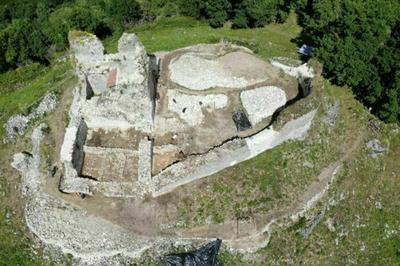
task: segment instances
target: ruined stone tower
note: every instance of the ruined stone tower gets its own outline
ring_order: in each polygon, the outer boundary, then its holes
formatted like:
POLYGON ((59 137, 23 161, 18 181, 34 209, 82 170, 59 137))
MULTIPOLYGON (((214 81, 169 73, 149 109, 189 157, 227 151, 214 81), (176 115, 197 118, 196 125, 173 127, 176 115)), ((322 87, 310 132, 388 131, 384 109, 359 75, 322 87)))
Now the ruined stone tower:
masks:
POLYGON ((117 54, 104 54, 104 48, 101 42, 95 35, 79 32, 71 32, 69 36, 70 45, 73 52, 76 65, 76 71, 80 81, 75 91, 74 99, 70 113, 70 122, 66 132, 61 152, 61 159, 65 168, 65 175, 60 185, 61 190, 68 193, 75 192, 91 194, 95 191, 99 191, 106 195, 117 196, 125 191, 134 191, 136 187, 143 191, 145 185, 150 182, 151 176, 152 144, 151 135, 153 128, 154 102, 154 85, 152 74, 157 75, 154 71, 158 67, 153 65, 154 61, 150 60, 142 44, 134 34, 123 34, 119 41, 117 54))

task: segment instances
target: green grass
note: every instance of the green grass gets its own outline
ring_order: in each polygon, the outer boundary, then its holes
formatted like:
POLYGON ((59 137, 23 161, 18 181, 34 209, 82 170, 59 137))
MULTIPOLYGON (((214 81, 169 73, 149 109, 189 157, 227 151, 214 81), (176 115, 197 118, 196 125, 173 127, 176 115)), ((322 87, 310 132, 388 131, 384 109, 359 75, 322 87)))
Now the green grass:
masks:
MULTIPOLYGON (((16 85, 13 82, 10 86, 12 89, 3 90, 7 92, 0 93, 0 111, 2 115, 0 118, 0 124, 3 125, 12 114, 19 113, 24 113, 37 104, 40 99, 47 93, 50 91, 58 91, 63 84, 74 79, 71 71, 72 67, 70 63, 66 62, 67 63, 58 63, 49 68, 38 67, 34 65, 12 71, 0 76, 0 84, 6 84, 6 80, 16 79, 19 73, 21 77, 20 86, 16 85), (31 69, 25 73, 26 69, 31 69)), ((0 138, 2 139, 4 135, 4 128, 0 127, 0 138)))
MULTIPOLYGON (((294 58, 298 58, 295 44, 291 40, 297 37, 301 30, 296 21, 296 17, 293 13, 285 24, 271 24, 263 28, 233 30, 227 24, 224 28, 214 29, 204 22, 185 17, 161 18, 152 24, 133 28, 129 31, 137 34, 145 46, 148 52, 168 51, 187 46, 202 43, 213 43, 218 42, 222 39, 227 39, 246 46, 252 49, 263 58, 268 58, 278 56, 284 56, 294 58)), ((121 34, 116 34, 103 42, 108 53, 113 53, 117 51, 117 43, 121 34)))
MULTIPOLYGON (((311 211, 315 216, 324 206, 328 206, 324 217, 317 225, 309 237, 305 238, 299 234, 298 230, 306 227, 309 219, 301 221, 286 229, 282 228, 273 234, 269 246, 259 251, 250 262, 239 256, 234 256, 225 252, 221 254, 222 260, 228 265, 333 265, 400 265, 400 193, 400 184, 399 180, 400 166, 399 162, 400 150, 400 128, 395 125, 386 125, 374 118, 354 97, 349 89, 333 86, 325 80, 321 80, 321 86, 328 101, 340 100, 340 112, 336 127, 325 135, 321 136, 321 140, 327 138, 333 145, 337 145, 339 150, 349 148, 355 136, 362 135, 364 139, 359 148, 351 158, 345 162, 343 170, 339 172, 337 179, 330 190, 326 198, 311 211), (369 157, 369 152, 365 147, 365 142, 373 138, 379 138, 383 144, 391 148, 389 154, 376 158, 369 157), (336 232, 330 232, 325 224, 328 219, 333 219, 336 232), (381 128, 380 132, 375 132, 368 126, 371 120, 377 123, 381 128), (383 209, 376 208, 376 202, 381 202, 383 209)), ((322 156, 332 152, 332 146, 328 146, 322 156)), ((271 175, 271 182, 265 185, 272 186, 276 179, 271 175)), ((264 153, 272 155, 280 149, 286 149, 282 146, 275 151, 264 153)), ((295 179, 302 178, 302 173, 297 173, 295 179)), ((296 148, 289 151, 296 157, 296 148)), ((292 171, 290 163, 286 170, 292 171)), ((248 162, 254 167, 255 162, 248 162)), ((285 191, 281 186, 278 190, 285 191)), ((303 147, 305 152, 309 147, 303 147)), ((267 163, 265 167, 272 167, 267 163)))
MULTIPOLYGON (((376 159, 369 157, 366 150, 360 150, 356 156, 346 163, 344 169, 340 172, 337 180, 328 196, 334 204, 330 205, 323 218, 317 225, 313 232, 307 239, 296 233, 295 226, 279 232, 273 235, 270 246, 257 253, 275 265, 292 264, 315 265, 323 261, 325 265, 400 265, 400 197, 398 191, 400 191, 399 175, 400 171, 399 159, 400 153, 400 134, 393 130, 391 133, 384 132, 378 135, 370 134, 367 139, 376 137, 390 141, 391 152, 387 155, 376 159), (333 220, 336 232, 330 232, 325 224, 328 218, 333 220), (384 206, 380 210, 376 206, 376 202, 380 202, 384 206)), ((388 131, 384 125, 382 131, 388 131)), ((264 265, 262 262, 254 265, 264 265)))
POLYGON ((0 95, 2 95, 13 91, 19 88, 26 86, 39 76, 44 75, 48 70, 48 68, 38 63, 34 63, 29 65, 18 68, 12 71, 7 72, 0 74, 0 95))
POLYGON ((6 219, 4 212, 0 212, 0 238, 1 236, 0 245, 0 265, 50 265, 50 263, 39 256, 32 256, 32 243, 23 230, 18 230, 19 227, 15 224, 15 219, 6 219))

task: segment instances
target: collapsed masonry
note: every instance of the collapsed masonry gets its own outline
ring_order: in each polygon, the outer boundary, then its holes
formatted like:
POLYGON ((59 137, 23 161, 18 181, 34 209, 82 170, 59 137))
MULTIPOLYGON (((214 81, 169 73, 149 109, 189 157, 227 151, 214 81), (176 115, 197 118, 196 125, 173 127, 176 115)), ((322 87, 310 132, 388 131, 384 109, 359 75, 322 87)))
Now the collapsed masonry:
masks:
POLYGON ((279 132, 266 128, 275 112, 298 95, 298 80, 285 75, 277 68, 253 55, 247 48, 224 43, 209 45, 199 45, 149 56, 135 34, 122 34, 116 54, 104 54, 103 44, 93 35, 73 31, 68 38, 75 57, 76 71, 80 81, 74 92, 74 98, 70 111, 70 119, 61 151, 61 158, 65 171, 59 187, 65 193, 101 194, 111 197, 138 197, 148 194, 155 196, 170 192, 176 187, 209 175, 248 159, 289 139, 302 138, 309 128, 314 112, 297 121, 290 122, 279 132))
POLYGON ((79 86, 74 93, 74 99, 70 112, 70 122, 66 132, 61 152, 61 159, 64 164, 65 174, 60 187, 62 191, 69 193, 75 192, 90 194, 97 190, 107 195, 122 194, 125 188, 130 193, 136 188, 145 193, 145 186, 140 186, 148 183, 151 177, 152 145, 151 134, 153 129, 154 99, 155 62, 148 57, 143 46, 134 34, 124 34, 119 42, 119 53, 110 55, 104 53, 104 49, 101 43, 95 36, 79 32, 72 32, 69 37, 72 49, 75 55, 78 76, 80 80, 79 86), (109 142, 102 146, 101 133, 120 139, 118 143, 109 142), (107 175, 108 179, 102 179, 107 175))

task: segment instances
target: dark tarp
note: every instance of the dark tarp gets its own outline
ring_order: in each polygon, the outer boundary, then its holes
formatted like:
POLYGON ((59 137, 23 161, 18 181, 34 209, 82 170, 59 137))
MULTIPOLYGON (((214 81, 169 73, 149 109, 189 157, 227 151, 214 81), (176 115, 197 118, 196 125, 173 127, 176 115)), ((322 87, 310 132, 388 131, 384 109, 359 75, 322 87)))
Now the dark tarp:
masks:
POLYGON ((168 266, 223 266, 223 264, 217 260, 217 257, 220 247, 222 240, 218 239, 212 242, 211 242, 197 250, 191 252, 172 255, 165 256, 163 259, 163 265, 168 266))
POLYGON ((237 110, 233 112, 232 117, 237 129, 237 131, 244 131, 248 129, 252 128, 252 126, 247 116, 243 110, 237 110))

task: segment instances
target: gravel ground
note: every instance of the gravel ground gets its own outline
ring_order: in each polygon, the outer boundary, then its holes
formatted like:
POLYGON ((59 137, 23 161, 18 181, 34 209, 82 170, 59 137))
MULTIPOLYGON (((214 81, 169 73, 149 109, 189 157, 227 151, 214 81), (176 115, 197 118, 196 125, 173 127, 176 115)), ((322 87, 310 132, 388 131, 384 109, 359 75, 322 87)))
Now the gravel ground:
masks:
POLYGON ((171 80, 179 84, 184 87, 194 90, 204 90, 217 87, 232 88, 242 88, 262 82, 268 79, 268 75, 258 75, 264 72, 267 73, 266 68, 255 56, 249 55, 245 57, 240 53, 232 53, 227 56, 219 58, 211 54, 191 53, 187 53, 172 62, 169 66, 171 76, 171 80), (253 67, 247 72, 239 66, 245 64, 252 66, 251 61, 254 61, 253 67))
POLYGON ((181 93, 175 90, 168 90, 168 109, 173 112, 179 115, 179 117, 191 126, 196 126, 202 123, 204 116, 202 108, 219 109, 223 108, 228 105, 228 96, 220 94, 198 95, 190 95, 181 93))
POLYGON ((281 89, 277 87, 271 86, 261 87, 255 89, 243 91, 240 95, 241 101, 249 116, 249 120, 251 121, 252 125, 254 125, 260 122, 265 118, 270 116, 280 107, 284 106, 287 101, 287 97, 285 92, 281 89))

